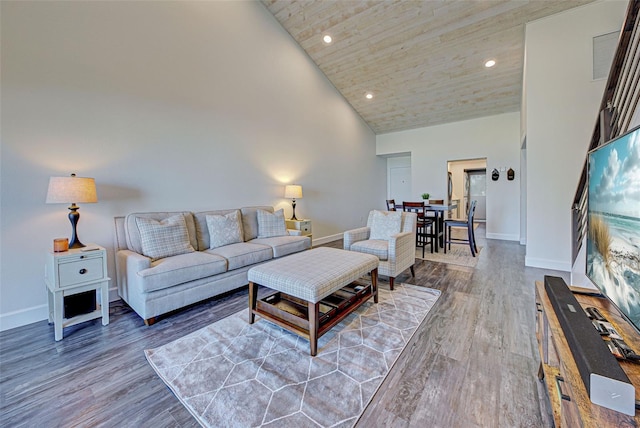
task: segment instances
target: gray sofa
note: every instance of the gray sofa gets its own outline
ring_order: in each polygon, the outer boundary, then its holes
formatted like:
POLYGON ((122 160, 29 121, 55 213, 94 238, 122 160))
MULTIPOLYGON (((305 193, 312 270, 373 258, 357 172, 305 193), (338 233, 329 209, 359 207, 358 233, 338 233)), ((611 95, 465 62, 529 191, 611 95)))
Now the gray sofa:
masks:
POLYGON ((118 293, 145 321, 147 325, 154 323, 157 316, 235 289, 248 284, 247 272, 253 265, 308 249, 311 245, 310 238, 303 236, 294 236, 297 231, 287 231, 281 236, 259 237, 258 208, 273 214, 273 207, 262 206, 200 212, 159 212, 137 213, 115 218, 115 250, 118 293), (155 259, 144 255, 142 239, 148 239, 140 227, 141 218, 159 221, 178 217, 182 214, 186 228, 189 252, 155 259), (236 210, 241 218, 241 241, 211 249, 207 215, 214 216, 236 215, 236 210))

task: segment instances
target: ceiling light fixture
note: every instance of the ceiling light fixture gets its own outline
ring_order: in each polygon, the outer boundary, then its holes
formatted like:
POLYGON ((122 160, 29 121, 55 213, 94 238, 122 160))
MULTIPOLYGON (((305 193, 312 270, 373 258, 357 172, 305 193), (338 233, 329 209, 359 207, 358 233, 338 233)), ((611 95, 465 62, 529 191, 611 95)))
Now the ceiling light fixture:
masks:
POLYGON ((366 99, 371 100, 373 98, 373 94, 371 93, 366 93, 365 96, 366 99))
POLYGON ((496 61, 492 59, 488 60, 484 64, 486 68, 490 68, 496 65, 496 61))
POLYGON ((330 35, 326 34, 323 37, 323 42, 326 44, 331 44, 332 42, 332 37, 330 35))

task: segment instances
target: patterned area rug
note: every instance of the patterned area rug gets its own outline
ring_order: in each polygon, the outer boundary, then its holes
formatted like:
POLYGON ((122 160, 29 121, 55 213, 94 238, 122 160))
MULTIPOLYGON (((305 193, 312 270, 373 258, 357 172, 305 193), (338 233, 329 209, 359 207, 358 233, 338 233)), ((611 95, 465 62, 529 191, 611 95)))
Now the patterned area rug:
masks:
POLYGON ((375 305, 371 299, 318 340, 318 356, 309 356, 309 342, 257 316, 255 325, 248 324, 248 308, 166 345, 145 351, 147 359, 156 372, 202 426, 213 427, 288 426, 295 427, 348 427, 353 425, 412 336, 440 295, 440 291, 407 284, 397 284, 394 291, 379 288, 379 303, 375 305))
POLYGON ((438 253, 430 253, 430 247, 425 248, 424 257, 422 255, 422 248, 416 249, 416 258, 419 259, 470 267, 474 267, 477 265, 482 247, 478 245, 478 251, 475 257, 471 256, 470 248, 468 244, 451 244, 451 250, 447 249, 446 255, 441 247, 438 253))

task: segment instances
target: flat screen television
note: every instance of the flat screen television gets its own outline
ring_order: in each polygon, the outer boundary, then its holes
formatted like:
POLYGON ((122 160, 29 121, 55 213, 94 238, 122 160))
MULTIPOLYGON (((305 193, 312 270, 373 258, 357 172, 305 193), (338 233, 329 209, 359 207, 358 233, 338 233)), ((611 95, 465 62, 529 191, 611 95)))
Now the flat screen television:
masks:
POLYGON ((640 126, 589 152, 588 156, 587 245, 586 275, 593 283, 622 313, 640 333, 640 126))

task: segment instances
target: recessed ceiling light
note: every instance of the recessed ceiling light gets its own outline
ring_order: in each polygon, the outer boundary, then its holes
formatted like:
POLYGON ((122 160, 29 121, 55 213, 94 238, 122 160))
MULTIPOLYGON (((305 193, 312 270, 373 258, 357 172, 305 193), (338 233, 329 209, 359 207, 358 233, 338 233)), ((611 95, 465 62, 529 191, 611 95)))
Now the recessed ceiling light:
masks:
POLYGON ((323 42, 326 44, 331 44, 332 42, 332 37, 330 35, 326 34, 323 37, 323 42))
POLYGON ((490 68, 496 65, 496 61, 492 59, 488 60, 484 64, 486 68, 490 68))
POLYGON ((371 93, 366 93, 365 96, 365 98, 370 100, 371 99, 373 98, 373 94, 371 93))

